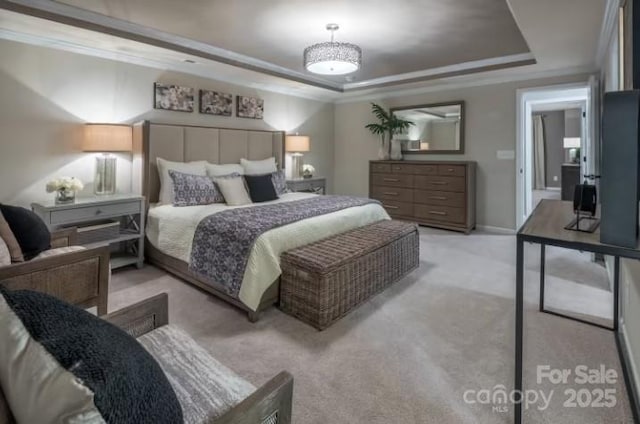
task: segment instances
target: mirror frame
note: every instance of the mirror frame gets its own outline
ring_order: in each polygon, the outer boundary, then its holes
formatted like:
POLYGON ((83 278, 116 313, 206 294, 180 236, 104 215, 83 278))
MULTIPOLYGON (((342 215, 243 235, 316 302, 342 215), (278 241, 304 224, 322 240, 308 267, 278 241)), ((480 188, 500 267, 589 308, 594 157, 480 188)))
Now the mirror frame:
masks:
POLYGON ((390 108, 390 113, 392 114, 397 111, 407 110, 419 108, 437 107, 446 106, 451 106, 453 105, 460 106, 461 110, 460 119, 461 119, 460 132, 460 147, 456 150, 420 150, 416 151, 412 150, 402 150, 403 154, 465 154, 465 128, 466 124, 465 103, 462 99, 459 101, 454 101, 438 103, 414 105, 390 108))

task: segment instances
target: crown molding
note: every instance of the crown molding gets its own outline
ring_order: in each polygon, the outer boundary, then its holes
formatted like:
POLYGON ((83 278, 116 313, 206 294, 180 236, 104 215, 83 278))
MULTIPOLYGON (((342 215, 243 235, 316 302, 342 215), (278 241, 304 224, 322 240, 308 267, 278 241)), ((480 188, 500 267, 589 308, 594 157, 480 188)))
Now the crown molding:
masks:
POLYGON ((376 88, 405 83, 417 82, 435 79, 447 76, 466 74, 483 70, 492 70, 510 67, 535 64, 536 62, 534 55, 530 53, 511 55, 468 62, 441 67, 420 71, 389 76, 358 82, 344 84, 344 91, 346 92, 371 88, 376 88))
POLYGON ((622 0, 607 0, 606 2, 605 11, 600 32, 596 54, 596 63, 599 68, 602 68, 606 59, 606 55, 612 39, 618 18, 619 9, 624 1, 622 0))
POLYGON ((308 74, 295 71, 264 61, 197 41, 164 32, 64 4, 48 0, 0 0, 0 9, 5 9, 23 14, 102 33, 163 48, 206 59, 302 83, 337 92, 343 92, 342 84, 312 76, 308 74))
POLYGON ((384 91, 375 91, 362 95, 352 95, 344 94, 333 103, 340 104, 354 103, 365 101, 380 100, 390 98, 407 96, 483 86, 498 85, 513 82, 536 80, 575 75, 580 75, 591 74, 598 71, 594 66, 583 66, 562 69, 538 71, 538 70, 529 71, 523 70, 510 70, 506 72, 498 73, 495 71, 478 74, 448 78, 428 86, 420 87, 398 87, 397 89, 384 91))
POLYGON ((28 34, 0 28, 0 39, 12 41, 74 53, 89 56, 163 70, 167 70, 196 76, 208 79, 260 90, 323 102, 332 102, 339 94, 328 91, 321 93, 312 94, 307 91, 290 88, 282 84, 272 83, 274 84, 259 83, 247 78, 243 78, 235 74, 232 78, 218 72, 213 79, 211 70, 193 64, 168 60, 152 59, 122 52, 116 52, 83 45, 39 35, 28 34))

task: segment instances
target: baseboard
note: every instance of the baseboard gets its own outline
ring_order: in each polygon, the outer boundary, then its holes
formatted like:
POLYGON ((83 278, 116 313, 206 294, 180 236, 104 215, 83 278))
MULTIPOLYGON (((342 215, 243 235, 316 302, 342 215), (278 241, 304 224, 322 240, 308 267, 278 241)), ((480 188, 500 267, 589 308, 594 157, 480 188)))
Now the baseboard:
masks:
POLYGON ((620 329, 616 336, 616 342, 626 385, 630 405, 634 418, 634 422, 638 424, 640 417, 640 399, 638 389, 640 386, 640 381, 637 368, 632 358, 634 357, 631 350, 631 346, 628 339, 625 324, 621 323, 620 329))
POLYGON ((516 230, 507 228, 499 227, 484 225, 476 225, 476 229, 482 231, 500 234, 511 235, 512 235, 516 234, 516 230))
POLYGON ((545 190, 552 191, 561 191, 561 187, 546 187, 545 190))

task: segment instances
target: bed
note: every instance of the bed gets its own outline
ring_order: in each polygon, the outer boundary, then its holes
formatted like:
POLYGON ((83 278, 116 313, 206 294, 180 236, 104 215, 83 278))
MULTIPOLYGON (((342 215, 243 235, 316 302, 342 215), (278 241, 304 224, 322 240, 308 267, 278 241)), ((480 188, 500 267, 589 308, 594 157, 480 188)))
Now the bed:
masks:
MULTIPOLYGON (((146 196, 148 207, 145 253, 148 262, 165 270, 246 311, 251 321, 257 320, 260 312, 278 301, 280 268, 280 254, 288 250, 390 217, 378 203, 368 203, 304 219, 266 231, 257 238, 251 249, 239 292, 232 296, 223 284, 203 278, 190 269, 191 249, 197 227, 205 218, 236 208, 225 204, 179 207, 157 203, 160 186, 156 164, 157 157, 173 161, 184 162, 199 160, 206 160, 211 163, 239 163, 240 158, 259 160, 274 156, 279 164, 283 163, 284 153, 284 133, 277 131, 237 130, 209 127, 152 123, 145 121, 134 125, 134 190, 146 196)), ((285 193, 278 200, 248 207, 260 207, 272 204, 283 204, 318 197, 309 193, 285 193)))

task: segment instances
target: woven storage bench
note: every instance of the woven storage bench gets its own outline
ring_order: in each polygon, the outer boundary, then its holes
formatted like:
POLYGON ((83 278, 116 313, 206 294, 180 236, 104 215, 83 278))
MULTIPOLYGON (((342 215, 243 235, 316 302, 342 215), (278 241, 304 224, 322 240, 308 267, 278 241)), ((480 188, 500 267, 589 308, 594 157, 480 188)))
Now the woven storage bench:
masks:
POLYGON ((399 221, 385 220, 322 240, 284 253, 281 257, 280 308, 285 312, 321 330, 327 327, 359 305, 400 279, 419 265, 419 238, 417 225, 399 221))

